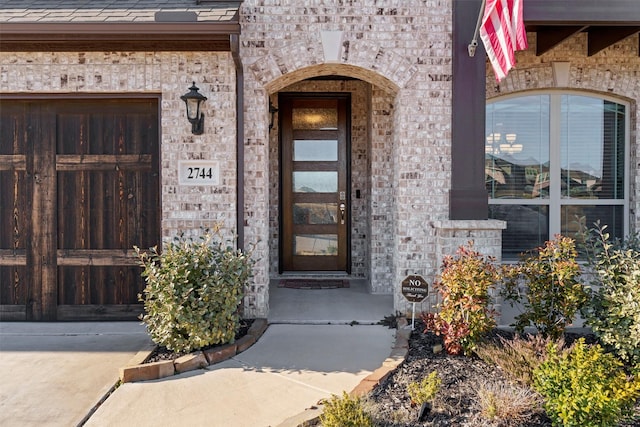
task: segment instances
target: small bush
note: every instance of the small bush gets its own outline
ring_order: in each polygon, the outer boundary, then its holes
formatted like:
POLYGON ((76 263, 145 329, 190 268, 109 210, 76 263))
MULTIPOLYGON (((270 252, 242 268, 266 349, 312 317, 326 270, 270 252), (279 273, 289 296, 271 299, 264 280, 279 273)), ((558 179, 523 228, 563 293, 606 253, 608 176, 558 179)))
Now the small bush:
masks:
POLYGON ((409 384, 407 390, 412 402, 416 405, 421 405, 432 400, 440 389, 441 381, 436 370, 432 372, 420 382, 413 382, 409 384))
MULTIPOLYGON (((526 337, 516 336, 512 339, 499 338, 499 342, 490 342, 482 343, 477 347, 475 351, 478 356, 487 363, 499 366, 511 381, 529 387, 533 385, 533 373, 536 368, 547 359, 547 348, 552 341, 539 335, 527 335, 526 337)), ((561 340, 555 344, 560 348, 564 347, 564 342, 561 340)))
POLYGON ((467 247, 462 246, 457 250, 456 257, 446 256, 443 261, 440 280, 433 285, 434 289, 438 291, 442 299, 439 313, 422 313, 421 317, 425 324, 425 332, 431 331, 444 337, 444 345, 449 354, 471 354, 479 340, 496 325, 495 312, 489 308, 490 298, 490 291, 500 279, 500 273, 494 265, 491 257, 485 257, 473 249, 471 241, 467 247))
POLYGON ((328 400, 324 402, 324 410, 320 418, 322 426, 327 427, 368 427, 373 426, 373 421, 371 416, 364 410, 362 402, 360 398, 350 396, 344 391, 342 397, 334 395, 328 400))
POLYGON ((592 293, 589 303, 581 312, 587 324, 605 345, 611 348, 613 352, 625 362, 636 365, 640 363, 640 235, 631 236, 625 241, 612 241, 604 226, 597 224, 595 228, 586 233, 585 247, 590 267, 594 270, 595 279, 592 283, 599 289, 592 293))
POLYGON ((622 363, 611 354, 605 353, 599 345, 586 346, 581 337, 568 352, 559 353, 557 347, 551 345, 549 349, 549 359, 538 367, 534 373, 534 388, 543 396, 545 410, 555 425, 561 425, 565 427, 590 427, 613 426, 632 413, 634 402, 640 395, 640 377, 628 378, 622 367, 622 363))
POLYGON ((580 271, 574 239, 557 235, 554 241, 547 241, 545 246, 537 249, 537 255, 530 255, 523 258, 516 266, 505 266, 505 285, 501 295, 508 301, 515 303, 523 303, 524 311, 516 317, 515 330, 521 334, 526 326, 534 326, 544 337, 558 338, 563 334, 567 325, 571 323, 574 317, 587 301, 588 295, 583 284, 579 283, 580 271), (523 280, 528 290, 523 294, 520 289, 520 285, 523 280))
POLYGON ((167 245, 161 254, 154 246, 147 254, 135 248, 141 264, 144 269, 142 274, 145 278, 146 286, 139 298, 144 304, 145 313, 142 318, 153 341, 175 352, 185 352, 211 345, 233 342, 239 323, 238 307, 243 296, 243 291, 251 276, 251 268, 253 264, 248 255, 214 241, 211 233, 207 232, 198 242, 180 237, 167 245))
POLYGON ((480 385, 477 391, 478 395, 478 403, 480 407, 481 415, 485 420, 497 422, 502 426, 519 426, 524 425, 531 417, 535 413, 540 411, 541 399, 539 395, 527 387, 517 386, 509 384, 499 383, 487 382, 480 385))

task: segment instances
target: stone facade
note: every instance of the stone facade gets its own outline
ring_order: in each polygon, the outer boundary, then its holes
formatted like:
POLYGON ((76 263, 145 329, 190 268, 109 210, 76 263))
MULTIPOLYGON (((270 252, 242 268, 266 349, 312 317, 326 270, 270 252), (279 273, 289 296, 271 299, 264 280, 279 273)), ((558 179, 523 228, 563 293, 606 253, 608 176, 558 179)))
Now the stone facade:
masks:
MULTIPOLYGON (((354 209, 365 221, 354 221, 354 227, 362 227, 372 238, 361 246, 356 240, 354 248, 357 252, 355 274, 368 277, 372 292, 396 293, 396 308, 402 309, 403 300, 398 285, 407 274, 422 274, 430 281, 436 272, 435 233, 427 224, 432 220, 445 220, 448 214, 448 193, 450 176, 451 20, 451 5, 449 1, 388 1, 382 6, 372 0, 359 3, 315 0, 306 3, 264 0, 244 2, 241 11, 242 38, 241 55, 245 68, 245 123, 263 124, 246 128, 246 173, 247 239, 261 240, 257 252, 260 263, 256 270, 256 284, 264 284, 264 296, 256 295, 256 313, 261 315, 268 299, 268 277, 274 270, 276 249, 267 247, 267 242, 274 242, 273 227, 263 220, 269 215, 271 223, 276 220, 269 192, 274 190, 262 172, 268 170, 269 152, 266 105, 270 96, 310 77, 335 74, 356 78, 371 85, 371 95, 367 107, 370 119, 367 159, 363 163, 369 171, 368 186, 362 206, 354 209)), ((354 230, 354 236, 367 236, 359 230, 354 230)), ((359 176, 356 164, 353 177, 359 176)))
MULTIPOLYGON (((452 0, 250 0, 240 6, 240 53, 244 77, 244 176, 244 243, 257 261, 252 285, 248 288, 244 304, 245 316, 266 317, 269 311, 269 282, 278 276, 278 128, 269 131, 269 99, 277 106, 278 92, 349 92, 352 96, 352 277, 366 279, 371 293, 394 294, 395 310, 410 309, 400 292, 400 283, 409 274, 421 274, 430 284, 436 279, 442 257, 472 239, 481 252, 500 258, 502 221, 449 221, 449 192, 451 188, 452 0), (353 79, 326 81, 307 79, 335 74, 353 79)), ((165 240, 181 232, 194 235, 221 222, 223 235, 232 240, 236 229, 236 203, 236 69, 230 52, 1 52, 0 57, 0 92, 49 95, 63 97, 81 94, 139 94, 159 96, 161 113, 162 233, 165 240), (220 164, 220 186, 178 186, 177 161, 194 159, 216 161, 220 164), (204 104, 205 134, 192 136, 180 97, 194 80, 209 100, 204 104)), ((534 35, 530 34, 530 50, 517 53, 517 66, 501 84, 496 84, 491 68, 487 67, 487 99, 527 90, 556 88, 582 90, 616 96, 631 103, 631 223, 635 230, 640 229, 640 145, 637 140, 639 132, 640 68, 636 38, 621 42, 593 56, 586 56, 586 34, 578 34, 543 56, 536 57, 534 35), (570 62, 568 85, 558 86, 553 77, 553 62, 570 62)), ((420 306, 421 310, 429 310, 438 302, 432 297, 420 306)))
MULTIPOLYGON (((460 246, 468 246, 471 242, 474 248, 488 258, 493 258, 497 264, 502 261, 501 251, 502 247, 502 232, 506 227, 506 222, 495 220, 482 221, 478 220, 447 220, 443 221, 434 221, 431 225, 436 231, 436 253, 438 265, 442 265, 444 258, 448 255, 454 255, 460 246)), ((441 302, 438 294, 430 293, 427 299, 420 304, 420 311, 432 311, 441 302)), ((499 314, 501 301, 498 296, 494 294, 493 307, 499 314)), ((497 290, 491 290, 496 294, 497 290)))

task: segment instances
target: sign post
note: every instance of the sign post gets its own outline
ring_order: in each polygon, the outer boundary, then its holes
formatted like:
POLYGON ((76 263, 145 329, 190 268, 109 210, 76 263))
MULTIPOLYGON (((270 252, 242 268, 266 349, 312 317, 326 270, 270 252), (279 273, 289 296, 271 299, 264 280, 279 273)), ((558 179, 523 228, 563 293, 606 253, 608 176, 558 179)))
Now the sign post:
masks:
POLYGON ((412 317, 411 330, 414 330, 415 324, 415 304, 423 301, 428 296, 428 284, 420 275, 409 275, 401 282, 401 290, 404 297, 410 302, 412 302, 412 317))

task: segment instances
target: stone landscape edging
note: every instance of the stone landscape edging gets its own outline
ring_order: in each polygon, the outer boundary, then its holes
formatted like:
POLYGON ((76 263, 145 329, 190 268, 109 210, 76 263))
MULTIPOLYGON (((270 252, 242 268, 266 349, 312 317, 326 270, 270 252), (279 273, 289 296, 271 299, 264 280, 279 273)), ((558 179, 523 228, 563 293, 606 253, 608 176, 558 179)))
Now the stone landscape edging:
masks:
POLYGON ((119 373, 120 382, 122 383, 160 379, 181 373, 197 369, 201 369, 228 359, 244 351, 250 347, 261 337, 268 327, 267 319, 259 318, 254 321, 245 335, 233 343, 214 347, 210 349, 194 352, 176 359, 149 363, 143 363, 151 354, 155 347, 148 350, 144 350, 135 355, 128 366, 120 368, 119 373))
MULTIPOLYGON (((394 371, 399 365, 405 361, 409 348, 409 340, 412 330, 407 328, 408 322, 406 318, 402 317, 397 319, 397 326, 394 345, 391 350, 390 355, 383 361, 381 366, 362 380, 349 394, 353 397, 360 397, 364 396, 372 391, 394 371)), ((303 412, 289 418, 275 427, 303 427, 316 426, 323 411, 323 405, 320 403, 307 409, 303 412)))

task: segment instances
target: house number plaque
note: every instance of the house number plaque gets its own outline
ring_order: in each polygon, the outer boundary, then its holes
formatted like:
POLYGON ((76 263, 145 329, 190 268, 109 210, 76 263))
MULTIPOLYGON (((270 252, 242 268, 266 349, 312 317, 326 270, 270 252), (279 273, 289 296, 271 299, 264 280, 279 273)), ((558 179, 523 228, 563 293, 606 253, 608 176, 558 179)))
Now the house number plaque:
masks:
POLYGON ((179 185, 219 185, 219 177, 220 173, 219 168, 219 163, 215 161, 201 160, 184 160, 178 162, 179 176, 179 185))

